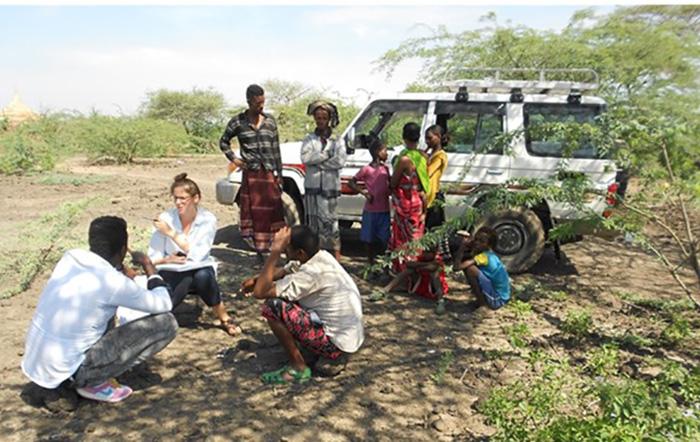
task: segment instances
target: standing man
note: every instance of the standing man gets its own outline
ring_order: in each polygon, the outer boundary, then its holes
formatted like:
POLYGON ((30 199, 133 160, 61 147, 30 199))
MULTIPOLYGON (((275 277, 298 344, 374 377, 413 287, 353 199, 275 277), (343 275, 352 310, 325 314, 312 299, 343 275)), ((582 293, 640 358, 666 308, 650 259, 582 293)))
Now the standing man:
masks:
POLYGON ((274 233, 285 226, 281 197, 282 165, 276 121, 271 115, 263 112, 265 100, 263 87, 254 84, 247 87, 246 94, 248 109, 230 120, 220 140, 220 148, 229 160, 243 171, 241 186, 238 196, 240 211, 240 229, 242 237, 252 239, 259 258, 262 263, 262 253, 269 251, 274 233), (240 147, 240 157, 237 157, 231 149, 230 142, 233 137, 237 137, 240 147))

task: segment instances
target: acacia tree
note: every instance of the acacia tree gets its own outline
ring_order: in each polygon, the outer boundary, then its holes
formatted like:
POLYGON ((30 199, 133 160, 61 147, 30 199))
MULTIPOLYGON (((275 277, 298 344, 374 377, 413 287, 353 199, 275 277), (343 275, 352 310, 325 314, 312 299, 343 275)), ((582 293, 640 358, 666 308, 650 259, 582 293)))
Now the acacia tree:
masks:
POLYGON ((142 113, 149 118, 161 119, 180 124, 190 138, 190 142, 193 148, 198 151, 207 151, 214 148, 223 128, 225 117, 225 100, 222 94, 212 89, 200 89, 194 88, 190 91, 177 91, 162 89, 148 93, 146 101, 142 105, 142 113))
POLYGON ((337 135, 343 130, 358 111, 357 107, 328 90, 316 88, 302 83, 275 79, 270 79, 262 83, 266 98, 266 106, 273 111, 278 124, 281 142, 300 140, 314 128, 313 120, 306 113, 308 105, 313 101, 319 99, 325 99, 331 101, 337 106, 340 117, 339 127, 335 129, 337 135))
MULTIPOLYGON (((591 8, 577 12, 562 32, 539 31, 522 26, 500 26, 494 13, 482 18, 484 28, 451 34, 446 28, 434 28, 431 35, 410 38, 377 60, 377 68, 389 76, 401 62, 414 58, 423 60, 423 71, 411 88, 423 90, 436 89, 444 81, 463 78, 470 67, 539 68, 592 68, 600 74, 600 94, 608 103, 608 112, 590 125, 554 126, 548 135, 571 145, 581 144, 581 136, 594 140, 598 148, 606 150, 634 176, 639 189, 621 202, 624 209, 608 220, 592 213, 589 221, 632 234, 638 244, 657 256, 698 308, 700 303, 692 294, 700 292, 697 233, 693 226, 693 211, 697 211, 700 194, 700 152, 696 141, 700 135, 700 117, 698 81, 700 77, 700 46, 699 42, 700 6, 642 6, 618 9, 607 15, 597 16, 591 8), (674 248, 661 247, 653 236, 643 234, 650 223, 660 227, 673 239, 674 248), (681 275, 682 268, 690 268, 695 277, 694 288, 685 283, 681 275)), ((585 180, 565 176, 559 183, 527 182, 528 190, 515 194, 499 187, 491 190, 489 210, 509 205, 532 205, 545 196, 580 206, 586 192, 585 180)), ((550 232, 550 240, 567 233, 568 225, 562 225, 550 232)), ((467 216, 472 222, 476 216, 470 211, 467 216)), ((519 72, 513 79, 526 78, 519 72)))

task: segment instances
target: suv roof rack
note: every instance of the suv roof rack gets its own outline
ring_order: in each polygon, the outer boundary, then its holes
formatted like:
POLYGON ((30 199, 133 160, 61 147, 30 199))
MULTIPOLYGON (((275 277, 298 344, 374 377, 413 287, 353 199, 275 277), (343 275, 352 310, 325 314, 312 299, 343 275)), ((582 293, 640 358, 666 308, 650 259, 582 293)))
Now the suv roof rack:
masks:
POLYGON ((441 87, 445 87, 450 91, 461 89, 466 92, 483 93, 499 93, 560 94, 564 95, 575 93, 581 94, 586 91, 598 89, 599 78, 597 72, 591 69, 583 68, 573 69, 545 69, 523 68, 465 68, 457 71, 461 76, 463 72, 469 72, 489 74, 480 79, 459 79, 441 83, 441 87), (537 74, 538 80, 521 80, 501 79, 505 75, 518 74, 522 77, 533 76, 528 74, 537 74), (585 81, 574 81, 567 79, 573 77, 587 77, 585 81), (556 79, 554 74, 560 78, 556 79))

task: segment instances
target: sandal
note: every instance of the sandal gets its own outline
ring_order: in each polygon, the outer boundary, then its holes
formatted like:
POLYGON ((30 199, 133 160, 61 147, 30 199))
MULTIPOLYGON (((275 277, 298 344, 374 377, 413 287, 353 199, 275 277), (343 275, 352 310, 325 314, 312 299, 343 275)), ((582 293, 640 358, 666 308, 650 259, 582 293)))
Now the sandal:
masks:
POLYGON ((270 372, 264 373, 260 376, 264 384, 273 384, 282 385, 292 383, 304 383, 310 380, 312 376, 310 367, 307 367, 301 371, 296 370, 287 365, 283 366, 285 367, 270 372), (288 380, 283 376, 286 374, 290 375, 292 379, 288 380))
POLYGON ((220 327, 225 331, 231 336, 235 336, 241 334, 242 330, 240 326, 236 324, 232 318, 230 318, 226 321, 221 321, 221 323, 220 327))

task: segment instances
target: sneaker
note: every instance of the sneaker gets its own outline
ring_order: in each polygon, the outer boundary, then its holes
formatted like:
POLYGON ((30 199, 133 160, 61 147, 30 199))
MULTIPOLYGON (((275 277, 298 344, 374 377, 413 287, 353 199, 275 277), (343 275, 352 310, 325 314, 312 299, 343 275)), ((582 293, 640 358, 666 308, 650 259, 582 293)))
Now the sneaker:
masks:
POLYGON ((101 384, 93 387, 78 388, 76 391, 82 397, 98 401, 109 402, 118 402, 128 397, 133 391, 129 386, 119 384, 115 379, 111 379, 101 384))

